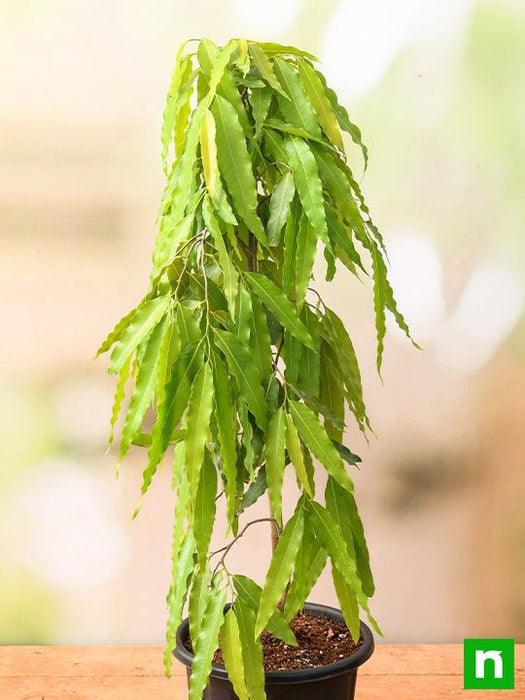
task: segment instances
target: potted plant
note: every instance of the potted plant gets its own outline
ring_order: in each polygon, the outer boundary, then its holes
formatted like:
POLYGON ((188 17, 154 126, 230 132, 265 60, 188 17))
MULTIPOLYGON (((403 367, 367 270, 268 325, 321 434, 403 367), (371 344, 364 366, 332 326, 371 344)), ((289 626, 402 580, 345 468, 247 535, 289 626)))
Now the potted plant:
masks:
POLYGON ((410 338, 388 282, 384 244, 345 156, 342 129, 361 150, 366 168, 367 152, 358 130, 315 65, 315 57, 294 47, 235 39, 220 47, 207 38, 179 49, 162 127, 162 159, 167 176, 148 294, 116 325, 98 351, 112 350, 108 370, 118 378, 111 423, 111 440, 128 385, 131 389, 119 445, 120 461, 134 444, 148 450, 141 491, 144 495, 167 452, 173 463, 173 487, 176 492, 172 579, 168 595, 166 670, 169 674, 172 652, 188 666, 190 699, 351 698, 357 667, 373 653, 373 637, 368 627, 358 619, 360 608, 378 633, 367 602, 375 591, 367 549, 349 472, 361 459, 342 443, 347 406, 362 433, 369 429, 358 363, 351 339, 340 319, 311 287, 316 251, 324 250, 327 280, 333 279, 338 261, 353 275, 372 275, 377 345, 377 367, 380 372, 387 310, 410 338), (239 538, 262 520, 271 525, 272 555, 264 585, 228 570, 227 555, 239 538), (307 668, 295 662, 298 629, 323 624, 330 627, 326 649, 338 653, 327 665, 307 668), (329 559, 341 611, 304 603, 329 559), (296 508, 286 523, 281 512, 284 469, 295 470, 299 492, 296 508), (209 551, 219 497, 226 502, 227 528, 224 547, 209 551), (263 645, 277 647, 286 671, 266 671, 263 665, 263 645), (250 506, 266 492, 270 506, 268 518, 249 520, 250 506), (315 491, 314 460, 327 472, 325 495, 315 491), (347 641, 344 655, 338 649, 339 640, 347 641), (188 619, 182 623, 184 605, 188 604, 188 619))

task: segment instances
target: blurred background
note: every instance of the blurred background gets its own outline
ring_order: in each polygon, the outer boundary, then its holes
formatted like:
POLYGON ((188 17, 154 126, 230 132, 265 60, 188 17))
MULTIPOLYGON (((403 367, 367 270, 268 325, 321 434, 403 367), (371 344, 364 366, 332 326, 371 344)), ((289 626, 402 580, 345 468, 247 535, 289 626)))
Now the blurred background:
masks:
MULTIPOLYGON (((187 37, 208 36, 220 44, 232 35, 296 44, 318 55, 329 81, 362 129, 372 159, 365 175, 357 152, 350 158, 390 250, 391 276, 402 309, 424 351, 416 351, 392 330, 386 350, 382 385, 376 374, 371 289, 340 273, 329 288, 320 280, 317 287, 349 326, 362 362, 365 392, 376 437, 364 444, 350 424, 346 442, 364 458, 355 480, 377 579, 373 610, 390 642, 456 642, 467 636, 525 638, 525 235, 525 7, 522 0, 445 0, 431 3, 414 0, 224 0, 123 1, 21 0, 0 5, 1 87, 0 134, 0 331, 0 643, 159 642, 163 641, 173 501, 168 467, 158 476, 136 522, 130 519, 138 498, 144 455, 137 447, 115 480, 116 455, 105 453, 114 382, 105 372, 105 360, 90 359, 110 327, 140 299, 147 285, 157 208, 164 181, 160 164, 160 124, 176 48, 187 37)), ((263 579, 269 543, 265 524, 253 529, 231 556, 230 568, 263 579)), ((335 604, 336 600, 326 572, 310 598, 335 604)))

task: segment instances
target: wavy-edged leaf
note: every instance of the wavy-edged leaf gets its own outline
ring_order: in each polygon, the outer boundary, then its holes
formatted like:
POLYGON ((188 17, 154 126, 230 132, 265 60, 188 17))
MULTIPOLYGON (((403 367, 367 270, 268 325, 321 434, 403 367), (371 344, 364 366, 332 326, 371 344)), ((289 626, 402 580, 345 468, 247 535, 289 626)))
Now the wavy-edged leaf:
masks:
POLYGON ((238 622, 232 607, 226 612, 224 621, 220 633, 220 646, 225 666, 228 676, 238 700, 250 700, 248 694, 244 678, 245 672, 241 649, 241 643, 238 622))
MULTIPOLYGON (((327 421, 340 431, 343 431, 345 426, 344 419, 344 395, 341 390, 341 395, 343 402, 343 413, 338 416, 314 394, 313 394, 294 384, 291 384, 289 388, 308 406, 317 414, 321 413, 327 421)), ((324 362, 321 368, 321 375, 326 366, 324 362)), ((326 428, 326 421, 325 423, 325 430, 326 428)))
POLYGON ((258 202, 256 184, 246 143, 246 138, 234 108, 223 98, 217 95, 212 107, 212 111, 215 118, 219 168, 225 180, 235 206, 238 212, 248 227, 262 244, 267 244, 267 240, 263 225, 256 212, 258 202))
POLYGON ((265 679, 263 661, 263 654, 261 640, 255 636, 255 629, 256 613, 250 605, 239 595, 234 604, 234 611, 238 624, 242 655, 244 666, 246 684, 250 700, 266 700, 265 685, 265 679))
POLYGON ((305 465, 301 446, 298 433, 290 415, 286 413, 286 447, 290 458, 295 470, 300 483, 311 498, 315 497, 315 486, 314 481, 310 480, 305 465))
POLYGON ((165 673, 169 677, 172 664, 172 652, 175 646, 177 629, 182 621, 182 611, 188 592, 189 580, 194 564, 194 550, 195 544, 191 528, 187 531, 180 546, 180 533, 179 529, 174 529, 174 544, 172 552, 172 574, 170 588, 167 596, 168 614, 166 637, 167 643, 164 652, 164 661, 165 673))
POLYGON ((255 364, 260 368, 262 376, 265 377, 272 372, 272 361, 271 344, 266 315, 261 303, 256 296, 252 293, 252 310, 250 336, 250 344, 255 364))
POLYGON ((238 284, 238 275, 233 265, 225 244, 222 232, 216 219, 211 210, 210 204, 208 199, 204 197, 202 209, 204 220, 208 229, 212 235, 217 251, 219 264, 223 273, 223 283, 224 293, 227 299, 230 316, 234 317, 235 306, 238 284))
POLYGON ((293 176, 291 172, 287 172, 279 179, 274 188, 270 200, 270 214, 267 226, 268 240, 270 246, 275 246, 279 245, 281 231, 287 220, 291 202, 295 192, 295 188, 293 176))
POLYGON ((287 122, 275 117, 271 117, 265 120, 264 126, 265 128, 273 129, 283 134, 287 134, 295 136, 307 141, 312 141, 319 144, 325 148, 333 148, 332 144, 322 136, 320 137, 315 136, 301 127, 296 126, 292 126, 287 122))
POLYGON ((249 346, 251 332, 252 304, 250 291, 239 281, 237 293, 233 327, 232 331, 239 339, 244 346, 249 346))
POLYGON ((156 388, 157 406, 163 401, 165 390, 171 371, 173 365, 180 354, 181 346, 180 338, 177 326, 172 315, 168 314, 166 321, 164 333, 159 350, 159 359, 157 377, 157 390, 156 388))
POLYGON ((302 542, 296 560, 293 578, 288 593, 284 613, 285 620, 292 620, 303 607, 313 587, 319 578, 325 567, 328 555, 317 538, 308 519, 305 519, 305 523, 302 542))
POLYGON ((338 217, 331 207, 326 207, 326 213, 328 228, 328 232, 330 239, 338 254, 338 257, 343 263, 353 274, 357 276, 356 265, 366 274, 368 274, 365 269, 360 256, 355 247, 351 237, 348 231, 338 217))
POLYGON ((146 412, 152 401, 155 391, 157 379, 157 370, 159 358, 159 350, 164 330, 165 318, 155 326, 148 343, 143 358, 138 370, 135 386, 130 401, 122 431, 119 450, 119 459, 122 460, 129 448, 133 438, 139 431, 146 412))
POLYGON ((298 69, 299 77, 305 91, 307 97, 312 105, 321 126, 326 134, 335 145, 342 151, 344 151, 344 146, 340 130, 331 103, 326 94, 325 87, 319 78, 317 72, 308 62, 300 60, 298 63, 298 69))
POLYGON ((237 407, 238 414, 241 430, 242 462, 251 482, 255 479, 254 461, 255 453, 253 444, 254 430, 250 417, 247 404, 243 401, 239 401, 237 407))
POLYGON ((217 483, 217 472, 213 460, 209 451, 205 449, 203 463, 200 472, 194 507, 193 527, 199 566, 204 569, 215 519, 216 507, 217 483))
POLYGON ((120 411, 125 394, 125 387, 129 377, 131 361, 129 359, 128 362, 124 364, 119 373, 119 379, 117 383, 112 408, 110 424, 110 430, 108 440, 108 449, 112 445, 114 437, 114 430, 120 411))
POLYGON ((211 366, 206 362, 198 371, 192 385, 188 403, 188 411, 186 421, 185 454, 185 462, 190 490, 190 501, 195 503, 200 471, 203 464, 205 447, 208 433, 213 397, 213 382, 211 366))
POLYGON ((237 450, 236 435, 237 429, 234 408, 231 396, 230 383, 226 368, 220 357, 213 357, 215 417, 217 422, 223 471, 225 479, 225 488, 227 504, 227 521, 232 524, 236 508, 237 486, 237 471, 236 466, 237 450))
POLYGON ((285 446, 286 422, 284 410, 281 406, 274 413, 269 422, 265 443, 266 476, 272 512, 280 527, 282 523, 282 514, 281 510, 282 502, 282 489, 285 465, 285 446))
POLYGON ((219 633, 224 620, 224 607, 226 600, 226 589, 219 590, 213 586, 208 592, 207 601, 200 627, 199 636, 193 641, 194 651, 191 674, 189 680, 189 700, 202 700, 203 694, 208 682, 208 679, 212 669, 213 656, 219 645, 219 633))
POLYGON ((328 473, 332 475, 347 491, 353 492, 353 483, 345 470, 340 456, 314 412, 304 404, 289 399, 288 404, 289 409, 302 441, 313 454, 324 466, 328 473))
POLYGON ((317 233, 306 216, 302 216, 297 235, 296 247, 295 276, 296 304, 301 308, 305 298, 306 292, 312 277, 313 267, 315 259, 317 244, 317 233))
MULTIPOLYGON (((344 383, 337 358, 331 347, 326 341, 322 341, 321 346, 320 400, 329 410, 331 415, 335 416, 340 423, 331 419, 331 417, 321 410, 326 419, 324 423, 325 430, 330 438, 341 442, 343 438, 344 427, 345 407, 344 383)), ((317 410, 316 406, 312 407, 317 410)))
MULTIPOLYGON (((259 608, 262 590, 253 580, 248 577, 241 575, 234 575, 233 579, 235 588, 239 595, 257 612, 259 608)), ((276 609, 267 624, 266 628, 271 634, 285 642, 287 644, 293 646, 297 646, 297 641, 293 632, 290 628, 287 621, 279 609, 276 609)))
POLYGON ((296 46, 286 45, 274 42, 257 42, 260 47, 270 56, 283 54, 284 55, 298 56, 315 62, 319 62, 318 58, 312 54, 303 50, 297 48, 296 46))
POLYGON ((355 466, 362 461, 360 457, 352 452, 344 445, 340 443, 336 440, 332 438, 332 442, 336 448, 340 455, 342 459, 352 466, 355 466))
POLYGON ((216 131, 214 118, 212 113, 209 109, 205 109, 202 118, 200 126, 200 136, 201 154, 204 177, 209 194, 213 197, 216 186, 218 174, 217 147, 215 137, 216 131))
POLYGON ((267 490, 266 472, 265 466, 262 466, 258 471, 255 481, 252 481, 242 498, 238 510, 239 514, 254 504, 263 494, 267 490))
POLYGON ((358 641, 360 637, 359 607, 355 591, 348 585, 344 577, 339 571, 336 566, 332 562, 332 577, 337 597, 347 626, 354 641, 358 641))
POLYGON ((149 300, 149 297, 147 297, 141 301, 137 307, 133 309, 124 316, 118 322, 102 343, 95 354, 94 359, 98 358, 102 354, 108 351, 114 343, 119 340, 126 329, 127 329, 137 312, 145 302, 149 300))
POLYGON ((177 53, 171 86, 167 96, 166 106, 163 115, 163 119, 161 129, 161 138, 162 150, 161 154, 163 169, 167 175, 167 166, 168 154, 181 106, 184 102, 184 92, 181 96, 181 89, 187 82, 192 72, 192 66, 191 57, 182 55, 187 42, 184 42, 177 53))
POLYGON ((328 480, 325 493, 326 507, 329 512, 337 523, 341 531, 347 535, 346 540, 350 556, 355 558, 358 572, 362 585, 364 593, 369 597, 373 596, 375 589, 370 563, 369 553, 364 534, 363 525, 357 507, 354 495, 343 489, 330 476, 328 480), (352 533, 352 543, 348 537, 348 533, 352 533))
POLYGON ((302 539, 304 527, 304 520, 303 499, 301 498, 292 518, 287 522, 281 534, 276 548, 273 554, 262 591, 255 629, 257 637, 266 627, 269 620, 277 607, 279 601, 287 586, 292 574, 296 558, 302 539))
POLYGON ((311 104, 305 94, 298 75, 287 61, 281 58, 274 59, 274 71, 280 83, 284 89, 289 99, 280 95, 278 96, 279 106, 282 113, 286 121, 293 125, 301 128, 317 137, 321 137, 321 131, 317 117, 311 104))
POLYGON ((304 348, 299 361, 299 376, 300 384, 304 391, 315 396, 319 396, 320 386, 320 363, 321 359, 320 352, 320 340, 317 316, 313 313, 308 305, 304 305, 301 311, 301 317, 313 340, 314 345, 314 349, 304 348))
POLYGON ((254 42, 250 42, 248 47, 249 52, 254 64, 258 70, 261 76, 275 92, 287 97, 287 93, 283 89, 273 69, 272 63, 268 56, 258 43, 254 42))
POLYGON ((204 568, 196 567, 193 574, 188 606, 188 615, 190 634, 190 639, 197 639, 200 632, 201 623, 203 619, 206 606, 209 594, 207 589, 210 583, 211 573, 209 566, 204 566, 204 568))
POLYGON ((263 390, 261 382, 262 378, 260 370, 254 363, 248 349, 232 333, 218 329, 214 329, 215 340, 225 356, 230 370, 237 380, 240 392, 246 401, 260 428, 265 431, 267 421, 267 409, 263 390))
POLYGON ((268 115, 272 99, 273 93, 271 89, 267 86, 260 88, 253 88, 251 98, 252 112, 255 123, 255 134, 257 138, 260 135, 263 125, 268 115))
POLYGON ((169 295, 152 298, 138 307, 136 311, 130 319, 111 355, 108 370, 109 374, 115 374, 119 372, 124 364, 130 357, 139 344, 148 336, 167 310, 169 303, 169 295))
POLYGON ((282 290, 278 287, 267 277, 263 274, 259 273, 245 273, 244 277, 248 282, 252 290, 259 298, 265 306, 285 328, 302 343, 308 347, 313 348, 313 342, 306 328, 299 318, 296 309, 286 296, 282 290))
POLYGON ((287 136, 284 140, 284 147, 291 166, 297 191, 305 212, 312 226, 325 245, 330 246, 328 235, 323 196, 322 185, 315 158, 308 144, 303 140, 294 136, 287 136))

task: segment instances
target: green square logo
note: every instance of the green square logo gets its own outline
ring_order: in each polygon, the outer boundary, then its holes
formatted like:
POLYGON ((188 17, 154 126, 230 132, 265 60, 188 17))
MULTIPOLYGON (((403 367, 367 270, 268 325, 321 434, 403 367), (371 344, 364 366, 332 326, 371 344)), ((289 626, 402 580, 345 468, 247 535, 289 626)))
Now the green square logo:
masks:
POLYGON ((513 639, 464 639, 464 689, 514 689, 515 664, 514 649, 515 644, 513 639))

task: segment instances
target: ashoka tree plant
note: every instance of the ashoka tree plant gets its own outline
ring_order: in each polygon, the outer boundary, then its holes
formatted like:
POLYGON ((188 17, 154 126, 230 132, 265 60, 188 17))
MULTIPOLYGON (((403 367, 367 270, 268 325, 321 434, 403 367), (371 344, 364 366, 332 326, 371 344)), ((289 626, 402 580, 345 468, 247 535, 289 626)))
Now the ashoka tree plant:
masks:
POLYGON ((346 416, 349 411, 363 434, 369 429, 358 362, 347 329, 311 286, 316 252, 323 250, 327 280, 333 280, 338 262, 356 277, 372 276, 377 348, 377 367, 380 371, 387 310, 409 337, 409 330, 397 306, 388 280, 383 241, 345 156, 343 130, 361 150, 366 169, 367 153, 359 132, 315 65, 315 57, 293 47, 235 39, 220 47, 205 39, 180 48, 162 124, 162 161, 168 179, 162 199, 149 288, 145 298, 119 322, 100 347, 99 354, 112 349, 108 371, 118 377, 111 422, 110 441, 125 398, 127 407, 119 444, 120 461, 134 444, 147 449, 141 493, 145 494, 166 454, 171 455, 175 500, 172 579, 168 595, 166 670, 169 674, 176 631, 187 603, 194 658, 190 686, 190 700, 201 699, 218 645, 238 698, 265 698, 260 632, 267 630, 292 645, 296 641, 288 624, 302 607, 329 558, 340 607, 353 638, 359 640, 359 608, 364 610, 377 631, 367 603, 375 590, 350 472, 361 459, 342 443, 346 416), (240 536, 262 519, 249 520, 249 508, 267 491, 273 553, 264 585, 229 570, 227 554, 240 536), (281 514, 284 469, 294 469, 300 494, 293 516, 285 523, 281 514), (224 548, 209 551, 218 499, 225 499, 227 518, 224 548), (328 472, 324 496, 315 492, 314 460, 328 472))

